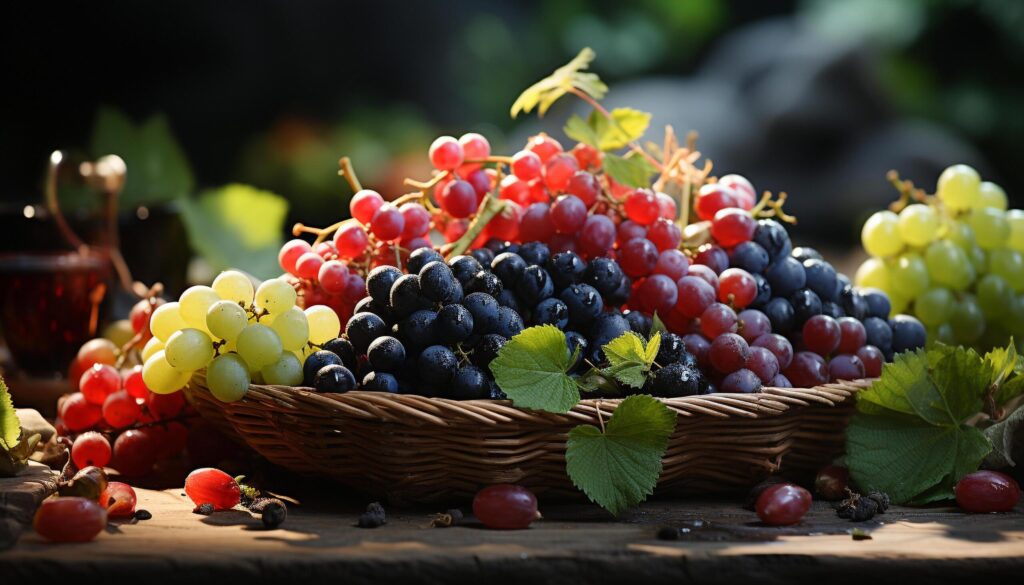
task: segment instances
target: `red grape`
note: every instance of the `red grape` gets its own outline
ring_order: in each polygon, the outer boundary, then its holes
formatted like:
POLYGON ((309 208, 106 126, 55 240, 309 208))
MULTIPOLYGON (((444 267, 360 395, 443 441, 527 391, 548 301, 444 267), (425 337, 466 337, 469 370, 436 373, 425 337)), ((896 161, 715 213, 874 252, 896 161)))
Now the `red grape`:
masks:
MULTIPOLYGON (((461 136, 458 141, 462 148, 464 160, 480 160, 485 159, 491 155, 491 148, 487 139, 479 133, 466 133, 461 136)), ((461 176, 466 176, 481 168, 482 163, 463 163, 458 169, 461 176)))
POLYGON ((406 240, 403 239, 400 243, 401 246, 410 252, 420 248, 431 247, 431 243, 423 237, 417 237, 406 240))
POLYGON ((429 157, 434 167, 440 170, 454 170, 463 162, 464 154, 462 145, 454 138, 450 136, 441 136, 434 140, 429 149, 429 157))
POLYGON ((709 365, 709 360, 710 342, 700 334, 694 333, 690 333, 683 336, 683 342, 687 352, 693 355, 696 359, 700 367, 706 369, 709 365))
POLYGON ((109 365, 97 363, 83 373, 79 381, 79 389, 87 401, 93 404, 102 405, 107 396, 121 388, 121 379, 117 370, 109 365))
POLYGON ((136 422, 142 414, 141 408, 134 397, 130 396, 127 391, 122 390, 109 394, 103 405, 102 410, 104 420, 111 426, 115 428, 124 428, 136 422))
POLYGON ((572 155, 566 154, 556 154, 546 161, 544 167, 544 177, 545 185, 553 192, 561 192, 567 187, 570 180, 579 169, 578 163, 572 155))
POLYGON ((329 240, 318 243, 313 249, 313 251, 322 257, 325 261, 335 259, 337 256, 337 249, 333 242, 329 240))
POLYGON ((711 234, 720 245, 726 247, 731 247, 751 239, 757 226, 756 220, 746 211, 734 208, 728 208, 717 211, 711 225, 711 234))
POLYGON ((853 380, 860 379, 865 377, 865 369, 864 365, 856 355, 846 354, 841 354, 832 358, 828 363, 829 371, 829 376, 831 381, 844 380, 853 380))
POLYGON ((334 242, 340 257, 344 259, 353 259, 361 256, 364 254, 369 243, 368 237, 363 227, 356 223, 349 223, 339 228, 334 236, 334 242))
POLYGON ((144 398, 150 393, 144 382, 142 376, 142 365, 137 365, 130 369, 122 372, 122 386, 130 395, 136 398, 144 398))
POLYGON ((616 231, 617 242, 620 247, 629 241, 635 238, 645 238, 647 234, 647 227, 639 224, 631 220, 627 219, 618 224, 616 231))
POLYGON ((447 242, 454 242, 460 238, 468 231, 469 221, 466 219, 451 219, 445 224, 444 231, 444 235, 447 242))
POLYGON ((837 320, 840 330, 841 337, 838 347, 838 352, 848 354, 856 353, 866 342, 866 330, 861 322, 851 317, 842 317, 837 320))
POLYGON ((744 368, 750 353, 748 344, 742 337, 734 333, 725 333, 713 338, 708 353, 709 361, 716 370, 725 374, 744 368))
POLYGON ((542 179, 538 178, 528 182, 529 192, 529 201, 538 202, 548 203, 550 200, 550 195, 542 179))
POLYGON ((786 526, 799 523, 811 507, 812 495, 804 488, 788 483, 781 483, 766 488, 757 499, 755 507, 757 515, 765 524, 773 526, 786 526))
POLYGON ((715 272, 715 274, 719 274, 729 268, 729 260, 727 252, 719 246, 708 244, 700 247, 694 260, 695 264, 699 264, 707 266, 715 272))
POLYGON ((585 257, 591 258, 606 256, 614 244, 616 231, 613 221, 605 215, 590 215, 585 222, 578 239, 579 248, 585 257))
POLYGON ((660 217, 668 220, 674 222, 677 216, 677 206, 675 200, 667 194, 662 192, 657 192, 656 195, 660 217))
POLYGON ((629 276, 635 278, 649 275, 654 268, 658 259, 658 251, 650 241, 645 238, 634 238, 626 243, 620 251, 619 264, 623 271, 629 276))
POLYGON ((502 199, 510 200, 522 205, 529 204, 529 184, 525 181, 520 180, 514 175, 508 175, 502 179, 499 190, 499 197, 502 199))
POLYGON ((793 357, 789 366, 783 369, 783 373, 792 383, 796 387, 809 388, 827 383, 829 379, 827 366, 824 359, 818 354, 808 351, 799 351, 793 357))
POLYGON ((750 210, 755 205, 757 198, 756 192, 750 182, 744 177, 734 174, 730 174, 722 177, 718 180, 719 185, 731 188, 736 195, 739 206, 746 210, 750 210))
MULTIPOLYGON (((445 187, 443 191, 439 202, 442 209, 454 218, 466 218, 473 214, 477 208, 477 198, 476 191, 470 183, 462 180, 455 180, 448 183, 445 187)), ((374 231, 375 236, 378 232, 374 231)))
POLYGON ((493 184, 491 175, 485 170, 482 169, 471 172, 464 180, 472 186, 476 196, 477 206, 492 189, 493 184))
POLYGON ((803 342, 808 349, 824 357, 828 356, 838 348, 841 337, 840 327, 834 318, 826 315, 814 315, 807 320, 802 328, 803 342))
POLYGON ((129 429, 118 436, 114 443, 111 467, 115 468, 123 475, 127 477, 134 477, 143 475, 151 469, 156 455, 159 450, 159 446, 154 440, 152 435, 145 429, 129 429))
POLYGON ((525 529, 539 516, 537 508, 537 500, 533 493, 524 487, 508 484, 499 484, 486 487, 480 490, 473 499, 473 512, 477 519, 489 528, 505 530, 516 529, 525 529))
POLYGON ((320 269, 324 262, 323 258, 318 254, 311 251, 300 256, 296 262, 295 275, 301 278, 309 280, 315 280, 318 276, 320 269))
POLYGON ((312 246, 307 242, 300 239, 293 239, 283 245, 279 253, 278 258, 279 264, 284 271, 292 274, 296 274, 296 263, 299 257, 308 252, 312 252, 312 246))
POLYGON ((672 221, 662 218, 658 218, 650 227, 647 232, 647 237, 656 247, 660 251, 677 249, 682 241, 682 236, 680 228, 672 221))
POLYGON ((707 221, 713 219, 716 213, 722 209, 739 207, 738 200, 735 192, 726 186, 719 184, 706 184, 699 189, 695 201, 695 209, 699 219, 707 221))
POLYGON ((738 318, 734 310, 725 304, 719 303, 712 303, 700 316, 700 320, 701 332, 708 338, 713 340, 717 337, 725 333, 734 333, 738 328, 738 318))
POLYGON ((701 279, 708 283, 717 294, 720 283, 717 273, 709 267, 703 264, 698 264, 694 263, 689 266, 687 270, 687 275, 696 277, 701 279))
POLYGON ((186 445, 190 431, 182 423, 175 421, 170 421, 164 425, 151 427, 151 430, 159 429, 162 431, 158 435, 160 448, 157 457, 158 460, 163 460, 176 456, 182 452, 186 445))
MULTIPOLYGON (((370 231, 379 239, 383 241, 390 241, 399 239, 404 228, 404 219, 401 213, 396 207, 389 203, 385 203, 376 211, 370 223, 370 231)), ((474 201, 476 195, 471 193, 474 201)), ((466 184, 471 192, 472 188, 466 184)), ((457 183, 462 181, 455 181, 452 183, 457 183)))
POLYGON ((748 394, 758 392, 762 386, 762 381, 757 374, 746 368, 742 368, 726 375, 719 386, 720 392, 731 393, 741 393, 748 394))
POLYGON ((668 276, 657 274, 648 277, 641 282, 636 293, 640 311, 652 314, 656 312, 660 315, 668 314, 676 304, 678 292, 675 282, 668 276))
POLYGON ((580 230, 584 224, 587 218, 587 206, 577 197, 573 195, 560 195, 550 207, 550 217, 557 233, 572 234, 580 230))
MULTIPOLYGON (((129 318, 134 332, 141 335, 143 341, 147 341, 151 336, 149 322, 151 315, 154 310, 165 302, 162 298, 157 297, 150 299, 145 299, 141 300, 134 305, 130 311, 129 318)), ((88 364, 79 357, 76 361, 82 365, 84 369, 92 364, 88 364)), ((116 362, 116 356, 108 362, 102 362, 112 365, 116 362)), ((85 344, 79 352, 80 357, 86 345, 90 345, 91 341, 85 344)), ((113 344, 107 340, 101 340, 112 346, 113 344)))
POLYGON ((770 321, 764 313, 758 310, 752 309, 747 309, 742 311, 738 314, 739 324, 739 333, 748 343, 752 343, 761 336, 765 334, 771 333, 771 326, 770 321))
POLYGON ((565 188, 565 192, 576 196, 580 198, 588 208, 594 205, 597 201, 601 189, 599 180, 591 173, 584 171, 578 171, 573 174, 565 188))
POLYGON ((80 431, 88 429, 95 426, 102 419, 102 412, 100 407, 87 401, 81 393, 74 393, 66 398, 61 405, 60 417, 66 427, 71 431, 80 431))
POLYGON ((168 394, 159 394, 150 392, 146 399, 146 406, 149 413, 157 420, 165 420, 179 415, 185 407, 186 404, 183 392, 175 392, 168 394))
POLYGON ((110 442, 101 434, 94 431, 88 431, 78 436, 74 441, 71 451, 71 458, 77 468, 81 469, 89 466, 104 467, 109 464, 112 453, 110 442))
POLYGON ((631 220, 642 225, 648 225, 653 223, 660 215, 656 196, 653 191, 646 189, 637 189, 630 194, 626 199, 624 206, 626 216, 631 220))
POLYGON ((876 347, 871 345, 865 345, 858 349, 855 353, 865 366, 865 377, 872 378, 880 377, 882 370, 882 365, 884 361, 884 356, 880 350, 876 347))
POLYGON ((414 202, 408 202, 403 204, 399 207, 399 211, 402 215, 404 220, 404 225, 402 233, 402 238, 412 238, 424 236, 430 230, 430 214, 422 204, 414 202))
MULTIPOLYGON (((77 358, 85 370, 96 364, 100 364, 113 366, 116 362, 118 353, 118 349, 112 341, 104 338, 96 338, 88 341, 81 346, 77 354, 77 358)), ((162 299, 157 305, 162 304, 162 299)))
POLYGON ((546 163, 550 158, 559 153, 563 152, 563 148, 558 141, 544 133, 540 133, 529 138, 526 149, 538 155, 542 163, 546 163))
POLYGON ((483 233, 490 237, 496 238, 507 241, 512 241, 518 238, 520 230, 520 222, 524 212, 521 206, 514 201, 506 201, 503 210, 492 218, 485 227, 483 233))
POLYGON ((964 511, 975 513, 1010 512, 1021 498, 1021 490, 1018 483, 1011 477, 1001 472, 983 470, 968 474, 961 478, 957 483, 954 490, 957 503, 964 511))
POLYGON ((574 234, 559 234, 555 233, 550 239, 548 245, 552 254, 568 251, 578 253, 577 242, 574 234))
POLYGON ((336 260, 332 260, 322 264, 317 277, 321 287, 329 294, 340 294, 344 289, 349 274, 347 266, 341 262, 336 260))
POLYGON ((218 510, 230 509, 239 504, 241 492, 237 483, 233 477, 218 469, 212 468, 201 468, 193 471, 186 477, 184 489, 186 493, 196 506, 208 503, 218 510))
POLYGON ((378 192, 368 189, 363 189, 354 194, 349 203, 349 208, 351 216, 364 225, 369 224, 377 210, 384 204, 384 199, 378 192))
POLYGON ((110 481, 107 486, 100 496, 100 502, 106 509, 108 517, 113 518, 131 518, 134 514, 137 501, 136 493, 130 485, 120 482, 110 481))
POLYGON ((769 385, 773 387, 782 388, 793 388, 792 384, 783 374, 777 374, 769 385))
MULTIPOLYGON (((366 295, 364 279, 360 275, 353 273, 349 273, 345 283, 345 289, 339 294, 347 301, 352 304, 357 302, 366 295)), ((393 256, 389 261, 394 261, 393 256)))
POLYGON ((532 203, 525 211, 520 222, 519 231, 520 239, 525 242, 539 241, 543 242, 549 240, 555 231, 550 212, 550 206, 545 203, 532 203))
POLYGON ((777 334, 768 333, 758 337, 754 341, 752 345, 766 348, 774 354, 778 361, 781 370, 785 370, 792 362, 794 353, 792 345, 789 340, 782 336, 777 334))
POLYGON ((584 143, 578 143, 571 151, 576 158, 581 169, 599 169, 601 166, 601 153, 596 148, 584 143))
POLYGON ((687 275, 687 270, 689 266, 689 259, 684 253, 676 249, 669 249, 661 252, 653 270, 654 274, 663 274, 667 276, 675 282, 687 275))
POLYGON ((737 268, 728 268, 719 275, 720 283, 718 293, 718 297, 721 302, 730 304, 737 308, 743 308, 749 305, 757 295, 757 286, 753 278, 747 271, 737 268))
POLYGON ((756 374, 763 383, 768 384, 778 375, 780 371, 779 363, 773 352, 763 347, 755 346, 750 348, 750 353, 745 364, 745 368, 756 374))
POLYGON ((676 309, 683 315, 690 318, 696 318, 701 316, 707 308, 715 302, 715 291, 707 282, 695 276, 685 276, 677 281, 678 292, 676 309))
POLYGON ((34 530, 41 536, 53 542, 86 542, 91 540, 107 527, 107 513, 96 501, 81 497, 59 497, 44 500, 36 511, 33 523, 34 530))
POLYGON ((512 158, 511 168, 514 175, 519 179, 523 181, 529 181, 541 177, 542 161, 538 155, 528 150, 518 151, 512 158))

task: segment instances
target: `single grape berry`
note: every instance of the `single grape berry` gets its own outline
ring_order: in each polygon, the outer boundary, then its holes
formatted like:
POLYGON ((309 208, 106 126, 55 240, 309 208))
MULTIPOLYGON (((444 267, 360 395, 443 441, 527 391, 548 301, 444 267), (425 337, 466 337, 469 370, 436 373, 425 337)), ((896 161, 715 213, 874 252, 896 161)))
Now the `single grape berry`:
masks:
POLYGON ((74 441, 71 451, 71 458, 77 468, 81 469, 89 466, 104 467, 110 462, 112 453, 111 445, 103 435, 94 431, 90 431, 80 434, 74 441))
POLYGON ((344 393, 356 389, 356 380, 354 374, 347 368, 341 365, 329 365, 320 369, 314 378, 313 386, 318 392, 333 393, 344 393))
POLYGON ((461 286, 456 279, 450 267, 442 261, 432 261, 425 265, 419 272, 420 289, 423 296, 432 301, 442 303, 450 302, 462 296, 461 286))
POLYGON ((462 342, 469 338, 473 331, 474 321, 472 314, 462 304, 451 304, 445 306, 438 312, 434 323, 434 327, 438 340, 446 344, 452 344, 462 342))
POLYGON ((762 381, 757 374, 746 368, 742 368, 726 375, 719 386, 720 392, 731 393, 742 393, 746 394, 755 393, 761 389, 762 381))
POLYGON ((345 332, 355 351, 356 355, 364 355, 370 343, 374 340, 388 332, 388 328, 384 321, 377 315, 370 313, 360 313, 352 316, 349 320, 346 326, 345 332))
MULTIPOLYGON (((342 360, 341 364, 351 369, 355 368, 357 356, 353 345, 348 339, 342 338, 335 338, 323 344, 322 349, 334 354, 342 360)), ((328 364, 324 363, 319 366, 321 367, 328 364)))
POLYGON ((489 396, 490 384, 487 375, 479 368, 473 365, 465 365, 457 370, 452 380, 451 397, 458 400, 468 400, 485 399, 489 396))
POLYGON ((187 495, 197 506, 208 503, 218 510, 230 509, 239 504, 241 495, 241 490, 233 477, 218 469, 212 468, 201 468, 193 471, 186 477, 184 488, 187 495))
POLYGON ((711 363, 717 371, 727 374, 743 368, 749 356, 749 347, 746 341, 740 336, 734 333, 724 333, 714 338, 708 352, 708 356, 711 363))
POLYGON ((968 474, 959 480, 954 488, 957 504, 966 511, 974 513, 1008 512, 1012 510, 1021 497, 1021 490, 1018 483, 1011 477, 1001 472, 983 470, 968 474))
POLYGON ((649 388, 652 395, 663 397, 677 397, 694 395, 698 394, 703 377, 695 366, 679 362, 675 362, 661 368, 656 371, 649 388))
POLYGON ((454 353, 446 347, 435 345, 424 349, 417 361, 418 371, 421 381, 426 385, 438 389, 449 384, 458 366, 458 360, 454 353))
POLYGON ((487 370, 489 365, 507 341, 507 338, 501 336, 496 334, 484 334, 480 339, 472 348, 471 360, 473 364, 482 369, 487 370))
POLYGON ((771 486, 764 490, 757 499, 755 507, 758 517, 766 524, 772 526, 786 526, 798 523, 810 509, 812 498, 811 494, 804 488, 788 483, 782 483, 771 486))
MULTIPOLYGON (((432 248, 421 248, 411 252, 406 263, 406 268, 409 274, 418 274, 429 262, 438 261, 444 262, 444 257, 438 252, 432 248)), ((388 301, 388 296, 386 293, 382 301, 388 301)), ((398 276, 401 276, 401 271, 398 271, 398 276)))
POLYGON ((369 344, 367 352, 367 360, 369 365, 374 371, 391 373, 398 372, 402 366, 406 358, 406 352, 404 347, 398 339, 390 336, 383 336, 376 339, 369 344))
POLYGON ((477 519, 484 524, 487 528, 504 530, 525 529, 535 520, 540 517, 537 507, 537 500, 534 494, 524 487, 508 484, 499 484, 483 488, 475 496, 473 502, 473 512, 477 519))

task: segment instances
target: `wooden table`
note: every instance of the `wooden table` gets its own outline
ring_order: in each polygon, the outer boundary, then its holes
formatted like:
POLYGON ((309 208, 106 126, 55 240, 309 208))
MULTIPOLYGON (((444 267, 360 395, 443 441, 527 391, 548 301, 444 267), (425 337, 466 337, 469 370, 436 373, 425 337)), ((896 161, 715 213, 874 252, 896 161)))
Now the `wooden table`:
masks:
POLYGON ((788 583, 810 581, 825 583, 949 583, 1004 576, 1019 580, 1024 573, 1024 509, 1011 514, 971 516, 949 508, 893 509, 876 521, 855 524, 837 518, 827 503, 816 503, 802 525, 789 528, 761 527, 753 514, 732 501, 652 501, 616 521, 594 506, 575 504, 541 505, 545 518, 526 531, 488 531, 470 519, 456 528, 428 528, 431 513, 442 510, 389 510, 387 525, 373 530, 353 527, 365 501, 314 499, 292 508, 282 529, 268 531, 246 511, 232 510, 205 517, 191 513, 192 506, 180 489, 160 491, 139 490, 139 507, 153 512, 152 520, 118 524, 89 544, 54 546, 29 530, 12 549, 0 553, 2 583, 72 582, 159 583, 278 583, 326 581, 356 585, 394 582, 527 583, 788 583), (677 541, 658 540, 656 533, 663 526, 682 528, 677 541), (871 540, 854 541, 848 531, 858 527, 870 532, 871 540))

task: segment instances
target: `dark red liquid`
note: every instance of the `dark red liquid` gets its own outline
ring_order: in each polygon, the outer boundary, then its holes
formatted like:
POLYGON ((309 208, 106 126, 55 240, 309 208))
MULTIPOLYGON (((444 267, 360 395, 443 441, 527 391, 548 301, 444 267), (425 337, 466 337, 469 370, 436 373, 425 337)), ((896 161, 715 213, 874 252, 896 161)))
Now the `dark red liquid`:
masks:
POLYGON ((33 374, 51 374, 65 371, 81 344, 96 335, 97 328, 102 321, 103 300, 111 282, 111 269, 108 261, 100 256, 53 252, 41 253, 0 254, 0 327, 17 366, 33 374))

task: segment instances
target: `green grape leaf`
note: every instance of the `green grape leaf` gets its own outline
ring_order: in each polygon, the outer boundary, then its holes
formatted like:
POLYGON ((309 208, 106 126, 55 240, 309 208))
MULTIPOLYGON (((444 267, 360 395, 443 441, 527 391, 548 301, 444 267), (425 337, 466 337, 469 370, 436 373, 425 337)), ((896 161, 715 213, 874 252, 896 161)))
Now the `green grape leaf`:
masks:
POLYGON ((570 431, 566 453, 566 469, 573 483, 593 501, 615 515, 642 502, 652 493, 662 470, 662 459, 676 424, 676 414, 655 398, 645 395, 635 395, 622 400, 605 426, 604 431, 592 425, 580 425, 570 431))
POLYGON ((7 450, 13 449, 18 442, 21 435, 21 427, 7 386, 4 380, 0 377, 0 448, 7 450))
POLYGON ((894 502, 918 504, 952 498, 954 485, 963 475, 975 471, 992 447, 980 430, 965 424, 965 420, 979 411, 992 374, 992 367, 973 350, 938 345, 929 351, 920 350, 899 354, 893 363, 886 364, 879 380, 857 396, 858 413, 853 417, 847 430, 847 463, 854 481, 863 489, 878 489, 889 493, 894 502))
POLYGON ((654 334, 649 341, 645 342, 642 337, 633 332, 629 331, 604 345, 603 349, 610 365, 603 370, 604 375, 614 378, 621 383, 637 388, 642 388, 660 347, 661 338, 660 334, 654 334))
POLYGON ((603 151, 609 151, 623 148, 642 137, 649 126, 651 114, 630 108, 617 108, 610 111, 610 120, 596 110, 592 111, 586 121, 577 115, 570 117, 564 129, 567 136, 576 140, 590 145, 603 151))
POLYGON ((586 71, 596 55, 592 49, 585 47, 578 55, 565 65, 556 69, 551 75, 526 88, 513 104, 509 113, 515 119, 520 112, 529 113, 536 107, 539 115, 543 116, 554 102, 573 89, 583 92, 595 100, 602 100, 608 89, 596 74, 586 71))
POLYGON ((1017 465, 1017 461, 1024 461, 1024 406, 1020 406, 1007 417, 1001 421, 987 428, 983 432, 992 444, 993 449, 985 459, 983 466, 988 469, 996 470, 1017 465))
POLYGON ((1024 356, 1019 356, 1012 336, 1006 348, 995 348, 985 354, 985 361, 992 370, 992 376, 991 383, 994 391, 993 398, 996 405, 1003 405, 1024 392, 1024 356))
POLYGON ((567 412, 578 402, 580 397, 576 382, 566 373, 573 362, 570 357, 564 333, 552 324, 527 328, 513 337, 504 345, 489 366, 499 387, 513 402, 517 407, 561 413, 567 412))
POLYGON ((122 209, 132 209, 140 205, 151 205, 168 202, 191 195, 195 186, 192 170, 165 117, 161 115, 154 116, 140 124, 136 124, 120 111, 106 107, 99 110, 94 127, 90 149, 92 155, 98 157, 115 153, 125 161, 127 169, 124 188, 120 195, 119 204, 122 209))
POLYGON ((204 192, 196 200, 181 199, 182 217, 192 246, 217 271, 235 267, 262 279, 271 278, 282 273, 277 261, 277 255, 281 245, 288 205, 285 199, 275 194, 242 184, 232 184, 204 192))
POLYGON ((617 182, 623 185, 637 188, 650 186, 652 175, 657 174, 657 169, 644 157, 639 155, 623 157, 609 153, 603 157, 603 166, 606 173, 617 182))

